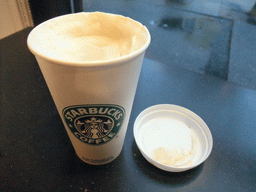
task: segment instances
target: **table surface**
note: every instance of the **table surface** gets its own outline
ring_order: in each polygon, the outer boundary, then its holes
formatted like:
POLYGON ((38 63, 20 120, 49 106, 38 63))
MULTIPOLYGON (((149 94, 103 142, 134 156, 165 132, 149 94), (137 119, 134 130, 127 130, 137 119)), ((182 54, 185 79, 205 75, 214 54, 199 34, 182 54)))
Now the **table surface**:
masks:
POLYGON ((123 150, 119 157, 114 161, 106 165, 98 166, 89 165, 81 161, 76 155, 70 142, 34 56, 29 51, 26 45, 26 38, 30 30, 29 28, 1 40, 0 41, 0 107, 1 111, 0 142, 0 191, 87 191, 206 191, 256 191, 256 185, 256 91, 242 87, 214 77, 200 74, 175 67, 168 63, 164 64, 145 58, 143 65, 123 150), (195 112, 208 124, 213 136, 213 150, 208 159, 201 165, 191 170, 180 173, 172 173, 163 171, 155 167, 146 161, 137 148, 133 135, 133 125, 136 118, 142 110, 156 104, 176 104, 187 108, 195 112))

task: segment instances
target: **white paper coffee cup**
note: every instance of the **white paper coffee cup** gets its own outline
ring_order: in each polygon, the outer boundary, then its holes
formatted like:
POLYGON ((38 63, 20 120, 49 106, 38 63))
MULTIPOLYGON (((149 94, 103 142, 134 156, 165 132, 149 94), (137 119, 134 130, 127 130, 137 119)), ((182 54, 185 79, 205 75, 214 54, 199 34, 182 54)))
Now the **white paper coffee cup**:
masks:
MULTIPOLYGON (((47 21, 39 25, 32 30, 28 37, 28 46, 30 50, 35 56, 39 65, 52 96, 58 111, 61 117, 74 148, 79 158, 87 163, 97 165, 109 163, 117 157, 121 152, 131 111, 136 89, 145 52, 150 43, 150 35, 146 27, 145 27, 138 22, 123 16, 105 13, 93 12, 95 13, 84 13, 64 15, 47 21), (51 34, 45 29, 48 27, 54 28, 56 23, 68 21, 77 22, 73 20, 71 20, 84 14, 87 19, 91 19, 90 16, 99 15, 104 18, 104 22, 114 26, 115 30, 120 34, 125 25, 129 25, 129 31, 124 31, 123 37, 132 32, 133 28, 137 37, 132 39, 133 43, 137 40, 140 41, 140 45, 133 47, 131 52, 115 58, 100 59, 87 61, 80 58, 84 56, 78 51, 80 55, 78 59, 72 59, 72 56, 76 57, 76 52, 71 50, 73 55, 66 57, 62 50, 66 45, 60 45, 61 40, 51 39, 49 46, 44 42, 49 40, 47 35, 51 38, 51 34), (56 43, 61 48, 51 48, 56 43), (111 23, 111 19, 113 19, 118 22, 111 23), (121 27, 117 26, 120 22, 121 27)), ((88 28, 92 26, 86 26, 87 22, 82 23, 88 28)), ((74 45, 71 40, 70 45, 74 45)), ((110 30, 113 33, 109 27, 106 31, 110 30)), ((79 31, 80 35, 83 32, 79 31)))

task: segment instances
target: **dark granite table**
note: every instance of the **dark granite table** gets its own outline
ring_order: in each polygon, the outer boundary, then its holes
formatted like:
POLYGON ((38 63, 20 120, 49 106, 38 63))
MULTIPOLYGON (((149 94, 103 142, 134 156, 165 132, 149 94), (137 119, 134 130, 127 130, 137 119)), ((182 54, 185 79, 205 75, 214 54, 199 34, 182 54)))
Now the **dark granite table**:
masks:
POLYGON ((0 116, 0 192, 15 191, 19 192, 28 191, 83 191, 104 191, 108 192, 121 191, 221 191, 256 191, 256 91, 244 88, 211 76, 203 75, 170 65, 157 62, 145 58, 142 70, 125 141, 124 148, 120 156, 112 163, 101 166, 91 166, 83 162, 76 156, 35 59, 26 46, 26 37, 31 29, 25 29, 0 41, 0 116), (150 106, 164 103, 180 105, 197 113, 208 125, 212 133, 214 143, 211 155, 205 162, 196 168, 182 173, 170 173, 157 169, 143 158, 135 143, 133 135, 133 126, 135 119, 141 111, 150 106))

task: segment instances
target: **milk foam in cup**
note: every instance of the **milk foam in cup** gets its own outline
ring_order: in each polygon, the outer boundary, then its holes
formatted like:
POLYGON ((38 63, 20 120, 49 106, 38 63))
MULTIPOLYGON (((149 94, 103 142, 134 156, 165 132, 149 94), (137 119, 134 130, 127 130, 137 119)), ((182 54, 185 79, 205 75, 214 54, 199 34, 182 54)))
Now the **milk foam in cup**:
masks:
POLYGON ((96 12, 79 13, 60 16, 49 20, 39 25, 33 29, 29 35, 27 40, 29 49, 35 56, 65 127, 78 157, 87 163, 97 165, 109 163, 115 159, 121 152, 134 98, 140 72, 145 52, 150 43, 150 34, 146 27, 140 23, 130 18, 115 14, 96 12))

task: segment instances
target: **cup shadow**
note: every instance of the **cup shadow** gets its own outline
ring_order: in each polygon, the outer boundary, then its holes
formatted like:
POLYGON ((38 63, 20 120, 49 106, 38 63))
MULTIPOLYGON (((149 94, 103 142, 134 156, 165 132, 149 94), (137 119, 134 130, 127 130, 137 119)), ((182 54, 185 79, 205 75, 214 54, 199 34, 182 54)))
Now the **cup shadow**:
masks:
POLYGON ((118 157, 111 162, 106 164, 100 165, 93 165, 86 163, 79 158, 75 152, 74 149, 70 149, 69 152, 68 158, 66 160, 65 165, 67 166, 62 166, 66 168, 62 170, 62 173, 66 175, 82 175, 86 172, 89 177, 90 174, 95 176, 96 175, 106 174, 106 173, 111 175, 112 173, 123 174, 120 172, 124 172, 123 168, 124 156, 123 149, 121 152, 118 157))

